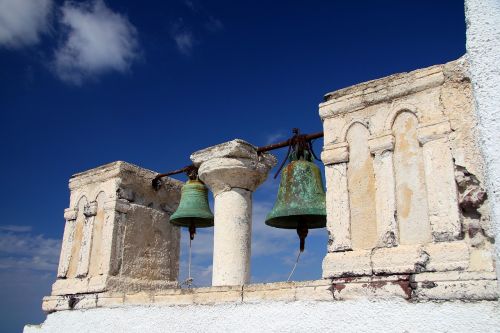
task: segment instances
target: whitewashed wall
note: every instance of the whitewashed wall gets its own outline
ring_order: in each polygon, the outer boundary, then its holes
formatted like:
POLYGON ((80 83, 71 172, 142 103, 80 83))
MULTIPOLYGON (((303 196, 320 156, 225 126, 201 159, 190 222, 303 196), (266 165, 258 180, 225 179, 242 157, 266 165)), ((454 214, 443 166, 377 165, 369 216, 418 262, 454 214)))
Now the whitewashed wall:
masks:
MULTIPOLYGON (((480 144, 485 161, 486 184, 491 205, 491 217, 496 230, 497 240, 500 233, 500 155, 498 151, 500 144, 500 0, 465 0, 465 10, 467 26, 467 54, 471 67, 471 72, 474 96, 479 123, 480 144)), ((496 255, 497 263, 500 263, 500 242, 496 241, 496 255)), ((497 276, 500 276, 500 265, 497 265, 497 276)))
POLYGON ((78 311, 63 311, 50 314, 42 327, 26 327, 24 333, 59 332, 119 333, 124 332, 154 333, 159 332, 329 332, 496 332, 500 326, 500 317, 496 302, 465 303, 461 302, 435 303, 423 303, 415 304, 400 300, 382 300, 376 301, 358 300, 338 302, 294 302, 288 303, 272 302, 232 305, 157 307, 142 306, 108 309, 98 309, 78 311))

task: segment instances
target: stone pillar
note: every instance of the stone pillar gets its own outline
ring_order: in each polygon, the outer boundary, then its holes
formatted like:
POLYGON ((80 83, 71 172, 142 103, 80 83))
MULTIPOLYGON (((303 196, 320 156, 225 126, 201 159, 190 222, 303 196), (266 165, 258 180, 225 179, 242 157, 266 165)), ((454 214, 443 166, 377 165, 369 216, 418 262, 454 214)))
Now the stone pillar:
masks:
POLYGON ((156 192, 150 183, 157 173, 123 162, 114 162, 73 176, 70 180, 70 208, 66 209, 64 215, 66 222, 57 277, 52 287, 52 295, 62 296, 93 293, 152 290, 176 287, 178 274, 180 229, 169 224, 170 211, 165 211, 164 206, 176 207, 180 198, 181 182, 168 178, 163 178, 163 186, 156 192))
MULTIPOLYGON (((84 214, 86 218, 84 227, 83 232, 82 242, 80 252, 80 257, 78 263, 77 273, 77 277, 83 277, 87 275, 89 269, 91 249, 93 235, 92 235, 95 217, 97 212, 97 202, 91 202, 86 208, 85 206, 84 214)), ((101 236, 99 235, 95 235, 94 237, 101 236)))
POLYGON ((69 266, 71 255, 71 250, 73 245, 73 241, 75 229, 78 210, 73 208, 67 208, 64 212, 65 225, 62 244, 58 269, 57 277, 61 278, 66 276, 69 266))
POLYGON ((457 192, 453 160, 448 142, 447 134, 451 132, 450 125, 448 121, 438 123, 419 127, 418 132, 418 139, 423 148, 424 166, 427 191, 429 218, 433 242, 452 241, 458 238, 461 232, 461 226, 458 207, 457 192))
POLYGON ((393 161, 394 137, 391 133, 368 140, 369 144, 370 150, 374 157, 373 165, 374 169, 376 185, 376 215, 378 239, 378 247, 388 247, 397 246, 399 237, 397 223, 395 216, 396 207, 395 194, 395 185, 393 161))
POLYGON ((327 227, 329 235, 329 241, 328 252, 344 251, 352 249, 350 223, 350 219, 349 196, 347 178, 347 164, 349 160, 349 152, 347 142, 330 146, 326 146, 321 155, 321 159, 325 165, 326 191, 327 227))
POLYGON ((213 286, 249 284, 250 279, 251 236, 252 224, 252 193, 267 177, 268 172, 276 163, 274 156, 265 153, 258 156, 256 148, 242 140, 235 140, 196 152, 191 155, 192 162, 199 167, 199 178, 212 190, 214 197, 214 245, 212 283, 213 286))

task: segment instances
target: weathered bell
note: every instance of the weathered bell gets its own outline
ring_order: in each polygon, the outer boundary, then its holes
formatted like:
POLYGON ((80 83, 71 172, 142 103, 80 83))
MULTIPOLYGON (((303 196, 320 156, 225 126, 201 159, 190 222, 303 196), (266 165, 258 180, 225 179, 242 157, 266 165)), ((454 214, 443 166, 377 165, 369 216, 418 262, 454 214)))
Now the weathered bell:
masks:
POLYGON ((309 229, 318 228, 322 228, 326 226, 326 222, 325 193, 319 168, 308 159, 306 154, 306 158, 302 157, 298 159, 293 156, 291 158, 291 162, 282 170, 281 179, 276 202, 271 212, 267 215, 265 223, 270 226, 278 228, 289 229, 296 229, 301 241, 300 248, 302 252, 304 248, 304 241, 309 229))
POLYGON ((198 180, 188 180, 183 186, 181 192, 181 199, 177 209, 170 218, 171 223, 178 226, 188 227, 191 235, 191 239, 193 239, 196 228, 210 227, 214 225, 214 217, 210 209, 208 201, 208 189, 203 183, 198 180))

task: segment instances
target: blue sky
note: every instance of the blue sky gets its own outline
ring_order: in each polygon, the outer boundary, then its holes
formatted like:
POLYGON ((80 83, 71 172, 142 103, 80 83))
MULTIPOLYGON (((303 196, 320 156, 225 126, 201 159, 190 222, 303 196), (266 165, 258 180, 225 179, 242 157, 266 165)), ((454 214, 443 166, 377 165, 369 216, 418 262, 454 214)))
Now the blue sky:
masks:
MULTIPOLYGON (((325 93, 357 83, 456 59, 465 53, 465 21, 461 1, 222 1, 123 1, 0 0, 0 143, 2 150, 1 176, 0 265, 0 332, 20 331, 23 323, 39 323, 45 318, 40 309, 41 297, 50 293, 50 285, 54 281, 64 223, 63 212, 69 201, 67 183, 71 174, 117 160, 123 160, 160 172, 188 165, 190 152, 238 137, 259 146, 285 139, 293 127, 300 127, 304 133, 322 130, 316 107, 325 93)), ((262 221, 274 202, 278 181, 270 179, 255 193, 252 274, 252 282, 285 280, 294 261, 298 244, 295 232, 266 227, 262 221)), ((307 249, 295 274, 296 279, 320 279, 321 261, 326 250, 327 233, 325 229, 312 232, 307 239, 307 249)), ((194 246, 195 284, 209 284, 212 247, 212 229, 198 233, 194 246)), ((319 139, 315 151, 320 152, 322 143, 319 139)), ((180 274, 186 275, 184 262, 180 274)))

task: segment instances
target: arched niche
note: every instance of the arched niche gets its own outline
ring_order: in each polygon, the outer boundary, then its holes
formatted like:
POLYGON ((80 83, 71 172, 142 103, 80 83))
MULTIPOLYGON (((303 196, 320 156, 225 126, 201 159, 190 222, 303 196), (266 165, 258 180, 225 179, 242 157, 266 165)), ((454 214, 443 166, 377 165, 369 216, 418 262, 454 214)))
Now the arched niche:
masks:
POLYGON ((394 163, 396 190, 397 218, 400 236, 400 244, 420 244, 430 241, 430 228, 428 220, 428 211, 423 158, 422 151, 417 138, 418 119, 414 113, 409 111, 405 111, 398 112, 392 124, 392 129, 395 139, 394 156, 393 154, 394 163))
POLYGON ((86 197, 82 196, 78 201, 77 206, 77 217, 75 221, 75 226, 71 240, 71 249, 70 260, 66 277, 71 278, 76 277, 77 273, 78 266, 80 258, 80 253, 82 245, 83 232, 86 219, 84 212, 85 207, 88 205, 88 201, 86 197))
POLYGON ((349 160, 347 168, 347 173, 350 211, 351 239, 353 249, 371 249, 376 246, 377 240, 376 205, 375 204, 375 181, 372 156, 369 149, 368 140, 370 134, 367 128, 360 123, 356 122, 351 125, 347 132, 346 139, 349 145, 349 160))
POLYGON ((105 220, 105 211, 104 209, 105 193, 101 191, 97 196, 95 200, 97 204, 97 211, 94 219, 93 224, 91 247, 90 255, 89 274, 91 276, 99 275, 103 274, 103 257, 102 253, 103 249, 103 235, 105 220))

